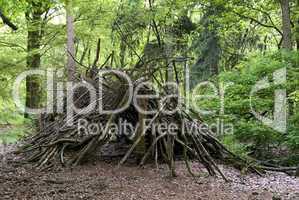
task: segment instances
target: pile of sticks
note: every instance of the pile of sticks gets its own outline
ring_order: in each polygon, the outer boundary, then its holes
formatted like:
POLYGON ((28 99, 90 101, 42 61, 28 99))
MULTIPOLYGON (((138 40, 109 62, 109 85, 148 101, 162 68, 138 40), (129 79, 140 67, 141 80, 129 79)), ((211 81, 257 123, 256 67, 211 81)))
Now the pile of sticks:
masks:
MULTIPOLYGON (((158 165, 158 162, 166 162, 169 167, 171 175, 175 177, 175 161, 178 148, 182 151, 178 152, 183 155, 188 171, 195 176, 189 164, 191 160, 195 160, 204 165, 210 175, 215 175, 219 174, 223 179, 228 180, 221 171, 214 160, 215 159, 233 164, 234 166, 245 167, 252 171, 259 173, 257 169, 231 152, 213 136, 213 133, 207 128, 203 128, 203 123, 200 119, 194 120, 189 111, 183 108, 170 115, 162 113, 162 109, 171 109, 176 106, 176 99, 169 98, 164 101, 160 101, 167 92, 162 93, 160 99, 148 99, 144 107, 148 110, 158 110, 153 114, 145 115, 138 112, 131 102, 128 108, 120 113, 114 114, 101 114, 97 108, 86 114, 75 113, 72 117, 73 125, 69 127, 66 114, 59 114, 51 116, 52 120, 48 120, 45 126, 36 134, 27 138, 18 152, 24 155, 24 162, 29 163, 33 163, 38 167, 42 169, 52 167, 58 164, 65 166, 75 166, 81 163, 92 154, 96 153, 99 148, 115 139, 115 135, 110 128, 111 124, 117 122, 120 118, 132 123, 138 131, 132 140, 129 150, 125 152, 123 158, 119 161, 119 165, 124 164, 137 147, 147 138, 145 148, 140 160, 140 165, 144 165, 150 158, 158 165), (81 134, 78 128, 78 120, 84 119, 90 123, 98 123, 105 124, 105 128, 96 134, 87 135, 81 134), (172 123, 176 124, 178 128, 175 134, 164 132, 157 130, 153 131, 150 126, 155 123, 172 123), (138 122, 145 119, 148 120, 147 128, 136 122, 138 122)), ((96 86, 101 80, 103 86, 101 91, 103 107, 107 110, 112 110, 121 107, 128 99, 128 86, 124 80, 116 75, 110 74, 100 78, 94 74, 84 80, 96 86)), ((90 97, 87 91, 83 89, 75 92, 75 98, 74 102, 77 107, 83 107, 87 105, 90 97)), ((134 89, 141 82, 146 81, 146 76, 141 76, 137 79, 132 77, 134 89)), ((144 94, 152 94, 152 89, 143 84, 143 88, 139 91, 144 94)))

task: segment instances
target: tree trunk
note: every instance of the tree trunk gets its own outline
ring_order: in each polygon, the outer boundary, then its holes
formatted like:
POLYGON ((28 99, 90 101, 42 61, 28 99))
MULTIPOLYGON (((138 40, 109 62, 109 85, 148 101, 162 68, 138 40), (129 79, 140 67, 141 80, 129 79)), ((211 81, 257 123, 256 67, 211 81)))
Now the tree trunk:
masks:
POLYGON ((299 164, 296 170, 295 175, 297 177, 299 177, 299 164))
POLYGON ((298 26, 297 24, 298 28, 297 26, 296 37, 296 47, 298 51, 299 49, 299 23, 298 21, 298 26))
POLYGON ((66 0, 66 7, 67 31, 67 71, 68 81, 74 81, 75 79, 76 68, 75 59, 75 47, 74 43, 75 39, 74 26, 74 20, 72 10, 72 0, 66 0))
MULTIPOLYGON (((295 34, 296 42, 296 47, 298 51, 299 49, 299 19, 297 15, 297 18, 295 20, 295 26, 296 30, 295 34)), ((299 11, 299 0, 297 0, 296 7, 299 11)))
MULTIPOLYGON (((30 11, 26 13, 26 19, 28 28, 27 43, 27 51, 26 66, 28 70, 30 70, 40 68, 41 64, 41 57, 40 50, 42 35, 41 26, 42 22, 41 13, 32 9, 31 13, 30 11)), ((38 76, 27 76, 26 81, 26 108, 38 108, 41 98, 41 87, 40 82, 38 76)), ((25 111, 25 116, 26 118, 30 115, 25 111)))
POLYGON ((296 26, 296 34, 295 32, 296 36, 295 34, 296 44, 296 49, 299 50, 299 18, 296 26))
POLYGON ((292 39, 291 26, 290 13, 289 0, 280 0, 281 7, 282 13, 282 23, 283 35, 282 48, 291 50, 292 48, 292 39))

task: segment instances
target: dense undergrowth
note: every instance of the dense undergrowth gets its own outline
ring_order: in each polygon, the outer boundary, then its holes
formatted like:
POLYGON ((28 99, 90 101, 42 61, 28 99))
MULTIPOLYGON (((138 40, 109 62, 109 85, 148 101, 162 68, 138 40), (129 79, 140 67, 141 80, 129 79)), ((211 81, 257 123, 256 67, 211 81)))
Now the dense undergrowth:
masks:
MULTIPOLYGON (((218 133, 226 145, 237 154, 244 156, 249 156, 275 164, 286 165, 299 165, 299 111, 299 107, 298 103, 299 99, 299 57, 298 52, 279 52, 266 53, 265 55, 257 54, 251 56, 239 64, 236 68, 231 71, 221 73, 218 77, 213 79, 214 82, 219 82, 223 85, 228 85, 225 90, 224 97, 224 113, 216 112, 203 116, 210 124, 222 122, 224 128, 229 124, 233 125, 233 130, 228 133, 224 131, 218 133), (250 104, 250 100, 254 110, 263 116, 273 120, 275 89, 286 89, 287 95, 287 130, 283 133, 276 131, 272 128, 265 125, 252 114, 250 104), (273 72, 286 67, 287 75, 287 80, 285 84, 274 86, 273 81, 273 72), (267 76, 270 83, 270 87, 259 91, 250 98, 250 93, 254 85, 267 76)), ((218 98, 216 99, 202 100, 198 103, 205 110, 213 110, 220 107, 220 102, 218 98)), ((211 89, 205 88, 203 91, 208 95, 211 89)))
POLYGON ((6 144, 13 143, 17 142, 19 140, 24 136, 31 133, 33 129, 32 127, 33 125, 31 120, 30 119, 26 119, 24 118, 22 113, 17 111, 14 105, 11 101, 7 101, 2 98, 0 98, 1 99, 0 116, 0 143, 6 144))

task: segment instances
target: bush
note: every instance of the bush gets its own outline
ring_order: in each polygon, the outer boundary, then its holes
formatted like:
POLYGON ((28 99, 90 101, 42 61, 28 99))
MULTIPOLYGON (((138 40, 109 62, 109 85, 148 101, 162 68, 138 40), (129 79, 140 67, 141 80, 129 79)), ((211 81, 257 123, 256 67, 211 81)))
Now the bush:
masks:
POLYGON ((16 142, 22 137, 31 131, 32 125, 32 124, 31 120, 27 119, 24 118, 22 113, 16 111, 16 108, 14 104, 9 100, 4 100, 4 99, 0 97, 0 143, 14 143, 16 142))
MULTIPOLYGON (((235 70, 227 72, 222 72, 218 77, 216 82, 225 83, 231 82, 234 85, 229 86, 225 91, 224 103, 225 107, 225 114, 221 113, 206 115, 203 117, 210 123, 215 123, 215 119, 225 119, 225 123, 230 123, 234 125, 234 132, 233 136, 227 136, 221 137, 225 140, 233 141, 235 139, 243 144, 249 154, 258 158, 273 158, 277 155, 285 154, 289 156, 293 156, 299 152, 299 114, 298 110, 299 66, 299 56, 297 52, 275 52, 264 55, 254 55, 237 66, 235 70), (273 118, 274 106, 274 94, 276 89, 282 88, 286 88, 288 96, 288 125, 286 133, 281 133, 265 125, 254 117, 251 111, 250 102, 250 93, 254 85, 265 77, 268 77, 270 82, 273 83, 273 72, 284 67, 287 69, 287 80, 286 84, 277 86, 273 84, 269 88, 258 91, 251 99, 252 107, 260 114, 268 118, 273 118)), ((199 104, 202 109, 209 109, 219 107, 219 100, 201 100, 199 104)), ((244 149, 239 146, 236 151, 242 149, 242 154, 244 149)), ((232 143, 227 142, 231 146, 232 143)), ((299 159, 295 162, 299 163, 299 159)))

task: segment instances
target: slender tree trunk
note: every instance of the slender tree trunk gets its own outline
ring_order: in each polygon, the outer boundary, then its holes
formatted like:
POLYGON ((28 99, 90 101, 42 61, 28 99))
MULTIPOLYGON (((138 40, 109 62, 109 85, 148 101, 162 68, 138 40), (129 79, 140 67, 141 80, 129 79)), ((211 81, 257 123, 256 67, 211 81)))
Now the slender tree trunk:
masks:
POLYGON ((75 47, 74 40, 75 42, 74 24, 74 20, 72 10, 72 0, 66 0, 66 7, 67 31, 67 71, 68 81, 74 81, 75 79, 76 68, 75 57, 75 47))
POLYGON ((298 28, 297 26, 296 37, 296 47, 298 51, 299 49, 299 23, 298 21, 298 26, 297 24, 298 28))
MULTIPOLYGON (((41 13, 32 9, 31 13, 30 11, 26 13, 26 17, 28 29, 27 42, 27 53, 26 66, 28 70, 30 70, 40 68, 41 64, 41 57, 40 50, 42 35, 41 26, 42 22, 41 13)), ((41 87, 40 82, 38 76, 27 76, 26 81, 26 102, 25 104, 27 108, 38 108, 41 98, 41 87)), ((25 116, 26 118, 30 115, 25 111, 25 116)))
POLYGON ((126 50, 127 48, 125 42, 124 43, 123 39, 121 39, 120 48, 120 55, 119 53, 120 57, 120 64, 122 68, 125 67, 125 62, 126 50))
POLYGON ((290 13, 289 0, 280 0, 281 7, 282 13, 282 21, 283 37, 282 48, 291 50, 292 48, 292 39, 291 26, 290 13))
POLYGON ((299 177, 299 164, 296 170, 295 175, 297 177, 299 177))
MULTIPOLYGON (((295 31, 296 45, 298 51, 299 49, 299 18, 297 15, 297 18, 295 19, 295 23, 296 33, 295 31)), ((299 12, 299 0, 297 0, 296 5, 297 12, 299 12)))

